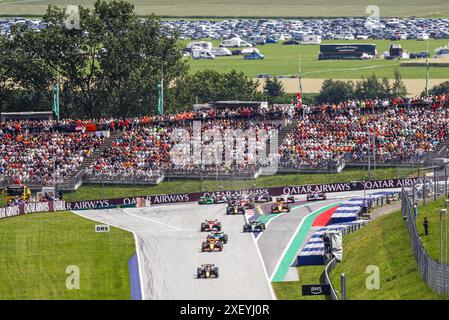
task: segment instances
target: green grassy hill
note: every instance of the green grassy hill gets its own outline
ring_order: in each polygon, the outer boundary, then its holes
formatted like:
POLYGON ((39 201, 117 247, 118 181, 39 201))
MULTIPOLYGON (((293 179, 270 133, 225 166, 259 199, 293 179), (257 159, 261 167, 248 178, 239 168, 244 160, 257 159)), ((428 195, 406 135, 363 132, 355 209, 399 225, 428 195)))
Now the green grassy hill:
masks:
MULTIPOLYGON (((425 205, 418 206, 418 212, 417 227, 420 238, 421 237, 423 244, 427 251, 433 259, 440 259, 440 250, 439 246, 440 242, 440 217, 439 213, 441 208, 444 208, 444 198, 439 198, 436 202, 432 201, 428 201, 425 205), (425 236, 423 225, 424 217, 428 217, 429 227, 429 235, 425 236)), ((444 219, 443 221, 443 236, 444 234, 444 219)), ((445 231, 449 233, 449 228, 445 231)), ((444 252, 443 254, 443 260, 444 258, 444 252)), ((443 239, 444 242, 444 236, 443 239)))
POLYGON ((344 272, 347 278, 347 299, 366 299, 370 300, 397 299, 401 300, 408 299, 449 299, 449 297, 439 295, 431 291, 420 276, 414 255, 411 250, 408 231, 399 211, 377 219, 361 230, 345 237, 343 242, 344 252, 343 261, 331 273, 331 278, 337 289, 340 289, 340 274, 344 272), (380 275, 380 289, 367 290, 365 282, 368 276, 365 269, 371 265, 379 266, 380 275))
POLYGON ((128 261, 135 251, 134 239, 132 234, 113 227, 109 233, 98 233, 94 231, 95 222, 80 217, 70 212, 58 212, 56 213, 39 213, 4 219, 0 219, 0 299, 130 299, 131 295, 128 268, 128 261), (70 290, 66 289, 66 279, 70 275, 66 273, 66 268, 72 265, 78 266, 80 273, 80 288, 70 290))
MULTIPOLYGON (((362 229, 345 237, 343 241, 343 260, 331 273, 331 279, 337 291, 341 291, 340 274, 345 272, 347 281, 347 298, 354 300, 362 299, 369 300, 388 300, 392 299, 403 300, 412 300, 449 299, 449 297, 436 294, 430 290, 420 276, 414 255, 411 250, 409 238, 405 223, 402 219, 400 212, 396 212, 381 217, 373 221, 362 229), (379 266, 380 275, 380 288, 371 290, 366 289, 366 279, 371 274, 366 273, 366 268, 371 265, 379 266)), ((313 284, 324 283, 324 266, 297 267, 300 281, 275 283, 274 288, 279 299, 325 299, 325 296, 303 297, 300 290, 301 284, 313 284)), ((434 236, 427 239, 429 245, 435 246, 434 236)), ((432 229, 436 228, 435 221, 430 221, 432 229)))
MULTIPOLYGON (((203 16, 218 17, 249 17, 264 16, 273 17, 277 16, 288 17, 309 17, 324 16, 328 17, 343 16, 369 16, 365 11, 367 6, 373 4, 378 5, 380 16, 449 16, 449 9, 445 0, 429 0, 424 2, 417 0, 399 0, 395 1, 385 0, 378 0, 374 3, 367 0, 346 0, 342 1, 320 0, 304 0, 300 1, 282 0, 274 2, 270 0, 210 0, 206 2, 199 0, 129 0, 135 5, 136 13, 140 15, 148 15, 152 13, 168 16, 182 16, 199 17, 203 16)), ((9 0, 0 0, 0 14, 36 14, 42 12, 49 3, 61 6, 80 4, 86 6, 91 5, 95 0, 35 0, 31 1, 9 0)))

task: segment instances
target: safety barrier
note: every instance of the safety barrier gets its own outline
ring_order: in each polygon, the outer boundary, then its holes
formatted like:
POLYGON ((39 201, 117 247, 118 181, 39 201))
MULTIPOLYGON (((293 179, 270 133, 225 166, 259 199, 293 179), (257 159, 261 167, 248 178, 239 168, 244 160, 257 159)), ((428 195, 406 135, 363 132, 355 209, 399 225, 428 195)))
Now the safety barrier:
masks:
POLYGON ((32 213, 41 212, 49 212, 62 211, 66 209, 66 205, 64 201, 51 201, 49 202, 34 202, 22 204, 16 206, 4 207, 0 208, 0 219, 14 216, 32 213))
POLYGON ((434 291, 440 294, 449 295, 449 266, 439 261, 432 258, 425 249, 418 233, 414 217, 413 209, 413 205, 409 198, 410 196, 406 190, 402 190, 401 197, 402 203, 401 201, 402 216, 404 217, 410 237, 411 246, 416 259, 420 274, 428 286, 434 291))

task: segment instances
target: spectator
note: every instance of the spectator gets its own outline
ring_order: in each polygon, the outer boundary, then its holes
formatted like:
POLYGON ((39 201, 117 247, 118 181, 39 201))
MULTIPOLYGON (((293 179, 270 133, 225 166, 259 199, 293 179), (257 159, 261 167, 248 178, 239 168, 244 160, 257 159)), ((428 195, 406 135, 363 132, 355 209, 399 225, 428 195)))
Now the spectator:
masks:
POLYGON ((427 235, 428 237, 429 231, 429 225, 427 217, 425 217, 424 220, 423 224, 426 237, 427 235))

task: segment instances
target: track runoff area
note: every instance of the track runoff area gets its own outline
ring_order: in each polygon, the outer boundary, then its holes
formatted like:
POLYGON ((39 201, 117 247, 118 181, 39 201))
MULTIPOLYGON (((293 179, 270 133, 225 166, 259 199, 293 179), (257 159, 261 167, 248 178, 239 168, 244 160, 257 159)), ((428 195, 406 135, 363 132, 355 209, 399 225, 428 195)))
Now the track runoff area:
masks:
MULTIPOLYGON (((253 209, 247 209, 246 214, 226 215, 227 204, 200 205, 195 202, 134 208, 88 210, 74 211, 77 215, 99 222, 124 229, 135 235, 141 298, 151 300, 267 300, 276 299, 271 282, 299 280, 294 265, 297 255, 316 227, 324 225, 328 220, 333 209, 347 198, 363 195, 363 191, 328 193, 326 200, 306 201, 306 196, 296 196, 290 212, 271 214, 271 203, 259 204, 253 209), (222 231, 230 238, 221 252, 201 252, 202 245, 208 233, 200 231, 201 223, 210 219, 216 219, 222 223, 222 231), (204 264, 213 264, 219 268, 219 277, 210 279, 197 279, 197 268, 204 264), (266 228, 263 232, 243 233, 243 225, 254 220, 265 222, 266 228)), ((378 192, 383 190, 367 191, 367 193, 378 192)))

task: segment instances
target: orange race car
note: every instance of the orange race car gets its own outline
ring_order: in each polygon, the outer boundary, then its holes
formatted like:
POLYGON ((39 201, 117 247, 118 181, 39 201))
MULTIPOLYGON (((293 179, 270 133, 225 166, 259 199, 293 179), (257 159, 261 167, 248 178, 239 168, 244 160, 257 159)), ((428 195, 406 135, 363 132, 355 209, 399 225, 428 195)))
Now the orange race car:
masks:
POLYGON ((284 199, 278 199, 278 201, 274 204, 272 205, 271 209, 271 213, 275 213, 290 212, 290 205, 287 203, 282 200, 284 199))
POLYGON ((208 237, 207 241, 203 242, 202 245, 202 252, 212 252, 217 251, 221 252, 223 249, 223 242, 220 240, 216 238, 210 237, 208 237))

